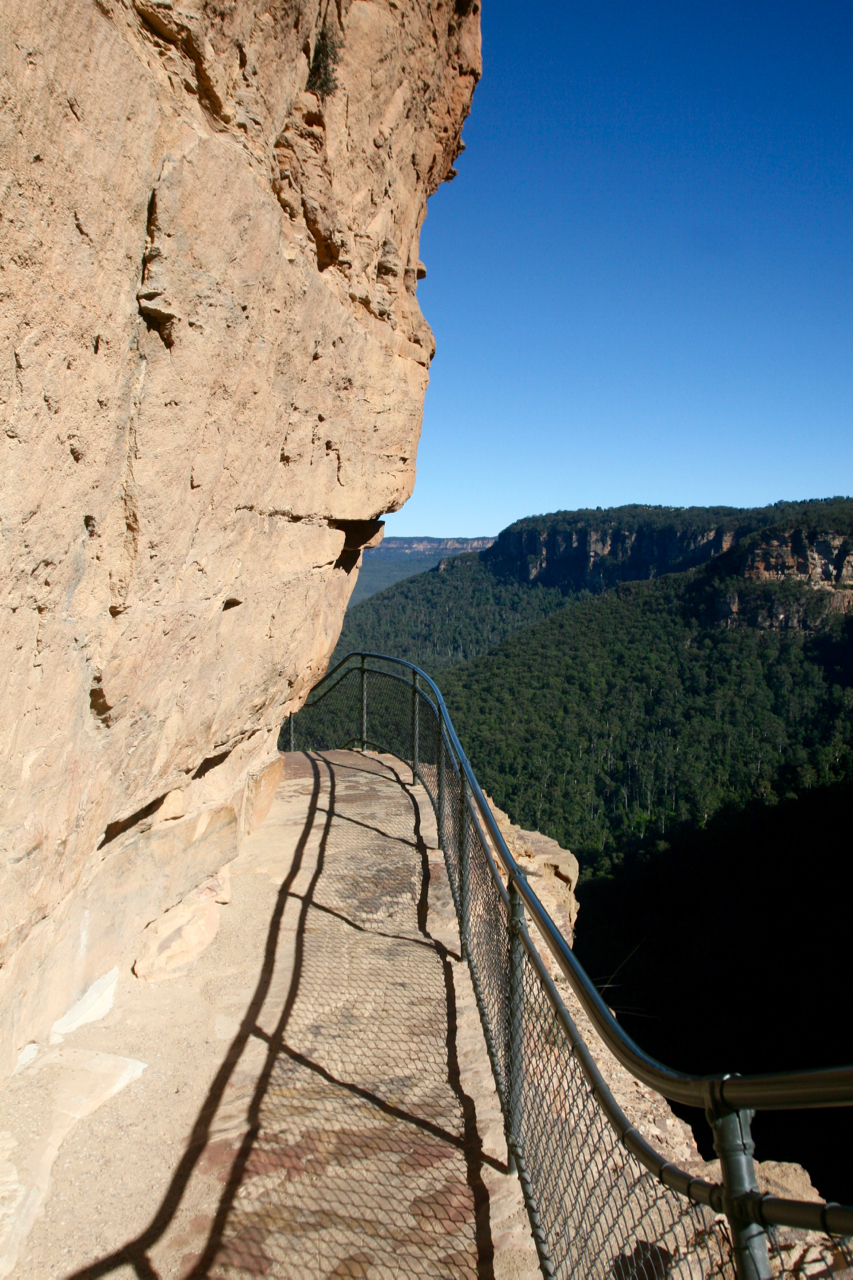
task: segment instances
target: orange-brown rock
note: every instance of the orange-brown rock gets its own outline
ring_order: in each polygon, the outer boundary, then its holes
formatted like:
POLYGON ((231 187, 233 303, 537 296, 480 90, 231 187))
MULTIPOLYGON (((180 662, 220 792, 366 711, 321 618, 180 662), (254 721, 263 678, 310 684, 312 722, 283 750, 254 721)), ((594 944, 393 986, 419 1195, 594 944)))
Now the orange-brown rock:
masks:
POLYGON ((579 877, 579 863, 574 854, 560 846, 556 840, 537 831, 528 831, 511 822, 510 818, 484 793, 486 799, 507 846, 548 913, 571 945, 578 912, 578 904, 575 894, 579 877))
POLYGON ((853 587, 853 547, 846 536, 825 532, 808 537, 803 529, 774 529, 749 545, 744 554, 742 571, 744 578, 762 581, 776 581, 788 578, 796 578, 806 582, 815 589, 831 590, 835 588, 844 589, 853 587))
POLYGON ((3 586, 0 638, 6 685, 2 714, 3 886, 0 931, 0 1074, 110 966, 115 949, 231 858, 260 798, 282 716, 302 702, 334 647, 363 546, 381 535, 380 515, 398 508, 411 492, 432 337, 417 305, 418 241, 427 198, 449 174, 480 67, 478 4, 437 0, 236 0, 220 4, 198 0, 20 0, 0 17, 0 405, 0 516, 3 586))

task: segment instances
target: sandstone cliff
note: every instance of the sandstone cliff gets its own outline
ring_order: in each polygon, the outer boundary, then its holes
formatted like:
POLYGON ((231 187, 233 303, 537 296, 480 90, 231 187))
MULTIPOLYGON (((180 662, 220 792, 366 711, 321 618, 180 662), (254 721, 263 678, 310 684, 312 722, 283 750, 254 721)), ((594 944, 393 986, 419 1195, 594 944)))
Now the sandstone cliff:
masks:
POLYGON ((110 964, 119 945, 223 864, 272 797, 277 726, 317 680, 335 644, 362 548, 381 534, 380 514, 399 508, 411 491, 432 337, 417 304, 418 242, 427 197, 449 176, 479 70, 479 6, 470 0, 121 0, 23 1, 4 7, 0 72, 0 237, 3 611, 0 633, 7 684, 2 716, 3 870, 0 1075, 27 1041, 39 1038, 110 964))
POLYGON ((853 502, 846 498, 782 504, 753 510, 729 508, 671 508, 632 506, 595 511, 562 512, 522 520, 502 531, 483 558, 495 574, 569 591, 602 591, 618 584, 682 571, 710 562, 730 551, 729 570, 749 578, 771 580, 798 578, 814 588, 845 590, 853 585, 853 502))

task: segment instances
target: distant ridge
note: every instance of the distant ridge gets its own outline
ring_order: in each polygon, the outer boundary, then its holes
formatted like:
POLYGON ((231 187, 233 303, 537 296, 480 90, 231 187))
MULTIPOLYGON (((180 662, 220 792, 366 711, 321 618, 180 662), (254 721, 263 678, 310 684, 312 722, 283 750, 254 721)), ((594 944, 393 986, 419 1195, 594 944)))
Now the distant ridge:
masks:
POLYGON ((721 570, 751 579, 800 580, 816 587, 844 589, 834 604, 850 609, 853 583, 853 499, 839 496, 798 502, 783 501, 760 508, 627 506, 556 512, 517 520, 493 539, 387 539, 386 560, 367 558, 383 554, 383 548, 364 554, 369 580, 364 595, 353 594, 351 606, 373 597, 366 606, 348 610, 335 657, 360 647, 390 653, 414 662, 432 672, 477 658, 547 615, 588 594, 599 595, 622 584, 690 571, 721 560, 721 570), (432 544, 432 551, 392 551, 395 543, 432 544), (386 565, 394 576, 381 577, 379 571, 386 565))
POLYGON ((462 538, 441 538, 424 536, 406 537, 388 537, 377 547, 365 551, 358 581, 349 603, 349 609, 361 603, 377 593, 405 579, 438 566, 440 562, 463 553, 479 553, 487 550, 496 542, 494 537, 462 538))
POLYGON ((416 553, 432 553, 441 554, 482 551, 490 547, 496 541, 496 537, 460 538, 439 538, 423 536, 410 538, 396 537, 386 537, 378 548, 371 549, 365 553, 365 559, 383 559, 416 553))

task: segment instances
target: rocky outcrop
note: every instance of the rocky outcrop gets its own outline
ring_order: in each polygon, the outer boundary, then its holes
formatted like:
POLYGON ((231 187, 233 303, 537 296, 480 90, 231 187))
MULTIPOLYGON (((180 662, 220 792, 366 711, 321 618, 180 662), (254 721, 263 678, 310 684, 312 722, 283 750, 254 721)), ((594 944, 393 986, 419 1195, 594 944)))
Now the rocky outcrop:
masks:
POLYGON ((111 963, 114 949, 227 862, 268 801, 278 725, 303 700, 333 650, 362 549, 381 536, 380 514, 399 508, 411 490, 432 339, 416 300, 419 233, 428 196, 449 176, 479 70, 479 5, 438 0, 239 0, 224 6, 196 0, 79 0, 23 3, 4 9, 0 77, 0 336, 2 604, 0 639, 7 684, 2 716, 3 871, 0 1075, 111 963))
MULTIPOLYGON (((542 903, 557 926, 571 945, 578 912, 578 904, 575 894, 579 877, 579 863, 574 854, 560 846, 556 840, 536 831, 528 831, 511 822, 510 818, 484 793, 486 799, 507 846, 542 903)), ((500 866, 500 860, 496 857, 496 865, 500 866)))
POLYGON ((853 588, 853 540, 846 536, 829 532, 815 533, 810 537, 808 531, 800 528, 767 531, 766 535, 751 542, 744 549, 741 573, 747 579, 759 581, 775 581, 795 577, 818 589, 853 588))
POLYGON ((743 626, 765 630, 813 630, 822 628, 833 614, 853 611, 853 539, 840 533, 808 531, 801 528, 767 530, 738 542, 712 567, 717 589, 714 596, 716 621, 728 628, 743 626))
POLYGON ((573 591, 585 590, 600 591, 624 581, 639 580, 705 563, 731 546, 734 535, 725 529, 678 529, 674 526, 626 528, 618 522, 595 523, 583 521, 566 527, 557 522, 543 529, 510 527, 500 533, 493 548, 485 553, 485 558, 497 572, 526 581, 573 591))
POLYGON ((496 574, 567 591, 602 591, 623 582, 647 579, 700 566, 728 554, 729 570, 755 580, 798 579, 817 589, 853 588, 853 503, 839 499, 751 510, 720 508, 679 509, 627 507, 595 512, 568 512, 520 521, 501 532, 494 545, 483 554, 484 561, 496 574), (834 518, 842 527, 836 531, 831 524, 834 518))

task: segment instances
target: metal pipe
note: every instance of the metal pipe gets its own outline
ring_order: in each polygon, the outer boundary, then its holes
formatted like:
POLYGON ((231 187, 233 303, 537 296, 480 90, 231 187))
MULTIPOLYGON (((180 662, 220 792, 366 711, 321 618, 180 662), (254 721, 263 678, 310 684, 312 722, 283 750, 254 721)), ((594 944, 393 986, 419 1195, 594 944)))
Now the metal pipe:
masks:
POLYGON ((458 853, 460 873, 460 903, 461 907, 460 934, 462 953, 466 959, 470 959, 471 952, 470 939, 470 911, 471 903, 470 872, 470 842, 469 791, 467 780, 463 773, 460 782, 459 817, 458 825, 459 841, 458 853))
POLYGON ((438 717, 438 840, 441 850, 446 852, 445 827, 446 805, 446 770, 444 736, 444 715, 443 710, 440 706, 438 717))
POLYGON ((737 1197, 757 1193, 758 1188, 753 1159, 754 1147, 750 1126, 753 1112, 747 1109, 733 1111, 720 1107, 716 1097, 710 1103, 706 1114, 714 1136, 714 1148, 720 1159, 724 1192, 723 1205, 730 1227, 738 1280, 770 1280, 772 1273, 768 1252, 766 1232, 762 1224, 742 1219, 737 1212, 737 1197))
POLYGON ((417 784, 419 777, 419 722, 420 716, 418 674, 417 670, 413 670, 412 675, 412 770, 413 784, 417 784))
POLYGON ((523 1155, 523 1081, 524 1000, 523 979, 524 953, 523 933, 525 929, 524 906, 514 881, 510 881, 507 920, 510 952, 508 1006, 508 1094, 507 1123, 508 1163, 509 1172, 515 1172, 517 1165, 516 1153, 523 1155))
POLYGON ((361 661, 361 749, 365 751, 367 740, 367 678, 366 655, 362 654, 361 661))

